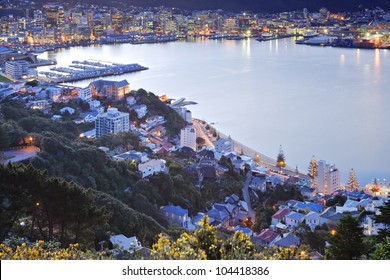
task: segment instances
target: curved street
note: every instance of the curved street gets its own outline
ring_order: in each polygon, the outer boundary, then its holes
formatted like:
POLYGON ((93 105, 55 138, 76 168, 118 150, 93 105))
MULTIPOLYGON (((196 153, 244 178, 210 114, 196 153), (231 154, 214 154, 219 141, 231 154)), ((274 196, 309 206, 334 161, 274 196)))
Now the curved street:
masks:
POLYGON ((30 146, 22 148, 4 151, 4 158, 6 158, 0 162, 3 164, 8 164, 9 162, 13 163, 18 162, 35 157, 38 152, 40 152, 40 148, 33 146, 30 146))

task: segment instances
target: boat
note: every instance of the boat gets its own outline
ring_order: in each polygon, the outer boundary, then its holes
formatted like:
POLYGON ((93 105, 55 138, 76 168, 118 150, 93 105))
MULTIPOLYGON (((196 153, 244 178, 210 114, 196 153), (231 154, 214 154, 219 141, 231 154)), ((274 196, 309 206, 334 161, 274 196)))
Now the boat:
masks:
POLYGON ((38 47, 34 49, 33 52, 36 53, 41 54, 39 53, 44 53, 46 50, 45 49, 41 47, 38 47))
POLYGON ((315 32, 308 32, 304 34, 303 35, 304 39, 307 39, 319 36, 319 34, 315 32))

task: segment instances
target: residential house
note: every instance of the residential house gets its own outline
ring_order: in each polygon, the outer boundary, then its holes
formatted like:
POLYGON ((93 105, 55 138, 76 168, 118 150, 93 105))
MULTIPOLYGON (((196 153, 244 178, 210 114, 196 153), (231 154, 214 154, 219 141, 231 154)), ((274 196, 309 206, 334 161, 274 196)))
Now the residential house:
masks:
POLYGON ((142 248, 142 247, 141 243, 137 240, 137 237, 131 237, 129 238, 122 234, 118 234, 120 235, 115 235, 110 237, 110 241, 113 246, 113 247, 117 247, 120 250, 124 250, 129 252, 132 253, 142 248))
POLYGON ((306 197, 311 198, 315 196, 316 192, 314 188, 311 188, 307 186, 301 186, 300 189, 302 196, 306 197))
POLYGON ((365 206, 365 210, 369 212, 377 214, 377 215, 381 213, 380 212, 378 208, 379 207, 384 205, 384 201, 382 200, 373 200, 365 206))
POLYGON ((245 166, 245 161, 244 161, 241 159, 234 159, 232 162, 233 166, 236 171, 244 170, 245 166))
POLYGON ((154 137, 156 137, 160 139, 166 136, 166 129, 165 127, 161 125, 158 125, 149 130, 149 134, 154 137))
POLYGON ((147 113, 148 112, 147 107, 146 105, 142 104, 140 105, 136 105, 131 108, 136 112, 138 119, 140 119, 144 117, 147 113))
POLYGON ((226 153, 233 152, 234 150, 234 142, 230 137, 227 139, 220 138, 220 139, 215 141, 214 143, 215 149, 217 152, 226 153))
POLYGON ((255 190, 260 190, 258 191, 264 192, 266 191, 267 181, 266 177, 264 176, 259 177, 257 176, 253 176, 249 185, 249 187, 255 190))
POLYGON ((261 233, 252 237, 252 242, 256 244, 256 245, 265 246, 271 246, 280 238, 280 234, 276 232, 269 229, 265 229, 261 231, 261 233))
POLYGON ((73 115, 75 113, 75 109, 74 109, 70 107, 62 107, 64 108, 60 109, 60 112, 63 116, 63 114, 67 113, 71 115, 73 115))
POLYGON ((385 225, 381 223, 376 223, 375 220, 375 215, 371 214, 372 215, 365 215, 365 216, 362 223, 363 231, 364 235, 370 236, 373 235, 378 235, 381 229, 382 230, 386 229, 386 225, 385 225))
POLYGON ((209 215, 207 216, 213 220, 213 222, 210 221, 210 225, 217 226, 223 226, 221 227, 228 225, 229 220, 229 216, 227 212, 223 210, 221 211, 217 209, 213 208, 205 214, 209 215))
POLYGON ((149 159, 147 154, 143 152, 138 152, 133 150, 117 155, 113 156, 113 159, 117 161, 122 161, 140 163, 144 163, 148 161, 149 159))
POLYGON ((309 226, 313 232, 316 226, 320 226, 320 213, 316 212, 311 212, 307 214, 306 214, 304 218, 305 223, 309 226))
POLYGON ((134 96, 128 96, 126 99, 127 104, 130 106, 132 106, 136 104, 136 100, 134 96))
POLYGON ((300 242, 300 239, 296 236, 291 233, 286 233, 283 237, 274 242, 274 245, 278 247, 289 248, 292 246, 299 246, 300 242))
POLYGON ((324 207, 323 205, 320 205, 316 203, 310 202, 297 202, 293 207, 294 210, 296 211, 311 212, 309 211, 320 213, 323 211, 324 207))
POLYGON ((34 101, 27 103, 27 107, 34 110, 38 110, 44 112, 46 114, 48 113, 51 107, 47 100, 37 100, 35 101, 34 101))
POLYGON ((329 217, 335 214, 336 212, 335 208, 333 207, 329 207, 325 209, 320 215, 320 225, 327 224, 328 224, 329 220, 329 217))
POLYGON ((271 224, 274 225, 275 225, 282 222, 283 221, 285 221, 285 216, 289 214, 291 211, 290 209, 286 208, 278 210, 273 216, 272 214, 272 219, 271 224))
POLYGON ((268 180, 270 184, 271 189, 275 189, 277 185, 284 185, 284 181, 280 177, 275 175, 272 175, 268 177, 268 180))
POLYGON ((195 226, 192 224, 191 220, 188 215, 188 210, 184 209, 179 206, 174 206, 171 205, 167 206, 161 206, 160 210, 162 214, 167 220, 169 224, 175 224, 185 229, 190 230, 194 230, 195 226))
POLYGON ((252 230, 249 229, 249 228, 238 226, 236 226, 233 230, 233 232, 242 231, 242 233, 249 236, 249 237, 253 236, 253 234, 252 230))
POLYGON ((197 157, 201 159, 205 158, 207 159, 214 160, 215 158, 214 152, 213 151, 206 148, 204 148, 197 153, 197 157))
POLYGON ((80 114, 80 118, 81 118, 85 121, 83 122, 90 123, 95 122, 97 117, 99 113, 100 112, 94 111, 89 111, 91 112, 87 112, 80 114))
POLYGON ((145 123, 142 123, 141 126, 144 129, 148 131, 152 128, 158 125, 162 124, 166 122, 165 118, 162 116, 156 115, 148 118, 146 118, 145 123))
POLYGON ((168 171, 168 169, 166 165, 166 161, 162 159, 153 159, 145 163, 142 163, 138 165, 138 169, 141 173, 142 174, 142 178, 146 178, 147 177, 155 174, 160 172, 164 172, 167 173, 168 171))
POLYGON ((301 222, 303 222, 305 215, 297 212, 292 211, 287 215, 285 217, 285 221, 286 225, 290 228, 294 228, 298 226, 301 222))

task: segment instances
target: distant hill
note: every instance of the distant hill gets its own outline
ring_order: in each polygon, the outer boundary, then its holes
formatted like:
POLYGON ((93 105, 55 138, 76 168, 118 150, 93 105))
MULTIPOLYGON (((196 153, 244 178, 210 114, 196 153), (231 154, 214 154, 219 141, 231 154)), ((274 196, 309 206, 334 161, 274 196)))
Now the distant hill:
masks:
MULTIPOLYGON (((137 6, 161 6, 161 5, 191 10, 202 9, 222 9, 226 11, 231 11, 238 12, 244 10, 248 10, 256 12, 278 12, 289 11, 306 8, 310 11, 318 11, 321 7, 325 7, 332 11, 353 11, 360 10, 364 8, 370 8, 378 6, 388 10, 390 9, 390 0, 309 0, 239 0, 241 1, 233 0, 117 0, 114 2, 122 2, 137 6)), ((108 0, 88 0, 96 3, 107 4, 108 0)))

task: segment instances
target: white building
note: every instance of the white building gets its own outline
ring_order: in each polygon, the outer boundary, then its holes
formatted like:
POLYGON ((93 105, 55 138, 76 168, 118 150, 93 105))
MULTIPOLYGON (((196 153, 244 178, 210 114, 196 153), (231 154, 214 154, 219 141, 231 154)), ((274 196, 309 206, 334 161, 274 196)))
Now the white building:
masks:
POLYGON ((214 143, 215 149, 218 152, 224 153, 233 152, 234 150, 234 142, 230 137, 227 139, 220 138, 220 139, 215 141, 214 143))
POLYGON ((145 163, 142 163, 138 165, 138 169, 142 174, 142 178, 144 178, 160 172, 168 172, 168 169, 166 165, 166 161, 162 159, 153 159, 145 163))
POLYGON ((67 112, 71 115, 75 113, 75 109, 74 109, 70 107, 62 107, 64 108, 60 109, 60 113, 63 115, 64 114, 67 112))
POLYGON ((5 63, 5 71, 6 75, 10 77, 11 79, 18 80, 22 78, 24 76, 28 75, 28 62, 24 61, 25 60, 22 60, 18 61, 9 61, 5 63))
POLYGON ((183 147, 188 147, 196 151, 196 133, 193 127, 191 126, 187 126, 181 130, 180 139, 180 146, 183 147))
POLYGON ((90 88, 88 87, 84 88, 82 88, 78 89, 79 97, 82 100, 87 102, 91 102, 92 100, 92 92, 90 88))
POLYGON ((318 161, 318 174, 317 178, 318 186, 318 191, 324 194, 325 195, 331 194, 335 191, 340 188, 340 171, 333 165, 326 163, 327 162, 323 160, 319 160, 321 161, 318 161))
POLYGON ((120 132, 124 132, 129 131, 129 113, 119 112, 117 108, 109 108, 106 113, 98 115, 96 119, 95 125, 96 131, 96 137, 99 137, 105 134, 109 133, 116 134, 120 132))
POLYGON ((132 108, 137 114, 138 119, 140 119, 144 117, 147 113, 147 106, 143 104, 139 105, 137 105, 132 107, 132 108))
POLYGON ((110 242, 114 245, 113 246, 118 248, 120 250, 125 250, 131 252, 129 253, 133 253, 136 250, 138 250, 142 248, 142 246, 135 236, 133 237, 128 238, 122 234, 118 234, 120 235, 111 236, 110 238, 110 242))

